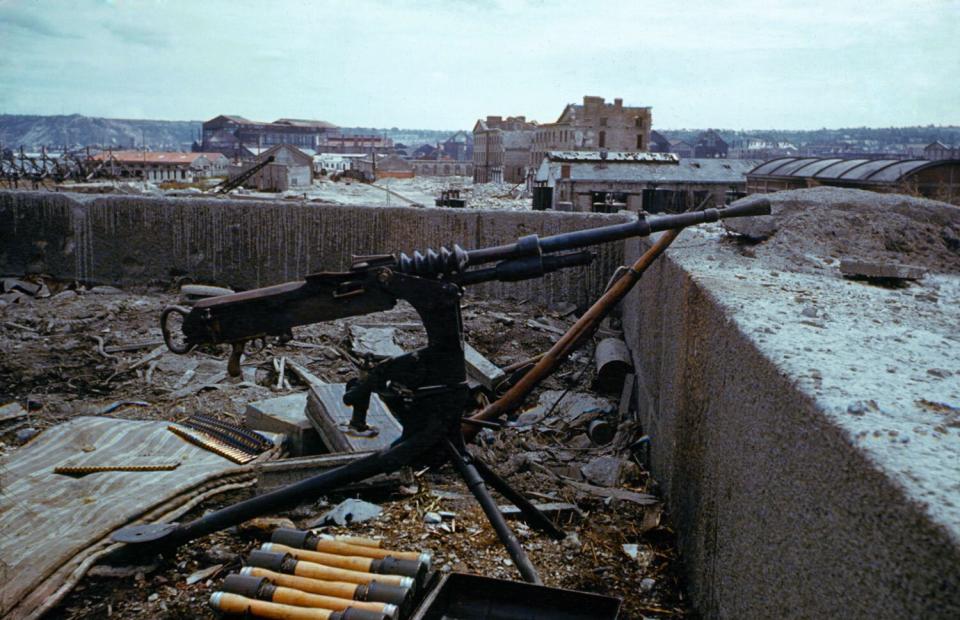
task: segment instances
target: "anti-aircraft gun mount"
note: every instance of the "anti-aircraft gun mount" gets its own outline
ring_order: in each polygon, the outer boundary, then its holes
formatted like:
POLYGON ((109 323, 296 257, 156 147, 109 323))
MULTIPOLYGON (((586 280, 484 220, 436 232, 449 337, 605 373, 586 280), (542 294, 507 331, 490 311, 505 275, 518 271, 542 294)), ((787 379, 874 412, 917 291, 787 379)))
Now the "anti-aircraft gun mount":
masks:
POLYGON ((540 277, 556 270, 590 264, 595 255, 581 248, 728 218, 770 214, 769 201, 759 200, 742 205, 670 215, 638 217, 635 221, 539 238, 535 234, 506 245, 469 250, 456 246, 433 251, 355 257, 350 271, 313 274, 300 281, 202 300, 191 308, 169 307, 161 315, 161 327, 169 349, 183 354, 202 344, 231 344, 230 373, 239 373, 240 357, 248 341, 289 335, 295 326, 388 310, 402 299, 411 304, 423 322, 427 337, 426 347, 382 361, 348 382, 343 402, 354 408, 350 425, 355 432, 367 432, 366 415, 371 395, 376 392, 403 426, 401 437, 390 447, 352 463, 267 494, 242 501, 186 523, 132 525, 113 533, 114 541, 172 547, 267 513, 286 509, 350 483, 404 466, 434 461, 439 453, 449 457, 481 506, 526 581, 541 584, 539 576, 487 489, 490 485, 518 507, 529 525, 559 539, 565 534, 493 470, 466 451, 461 423, 498 426, 495 422, 470 421, 462 416, 468 399, 460 305, 463 287, 487 281, 516 281, 540 277), (170 322, 172 315, 182 316, 182 341, 175 337, 170 322))

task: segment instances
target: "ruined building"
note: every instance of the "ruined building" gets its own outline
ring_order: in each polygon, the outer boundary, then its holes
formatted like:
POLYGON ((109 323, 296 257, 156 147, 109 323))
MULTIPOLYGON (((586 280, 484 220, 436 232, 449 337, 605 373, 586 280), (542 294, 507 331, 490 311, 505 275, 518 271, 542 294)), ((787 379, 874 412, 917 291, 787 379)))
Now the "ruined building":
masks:
POLYGON ((536 170, 549 151, 601 151, 636 152, 649 150, 652 116, 651 107, 624 106, 622 99, 618 98, 610 105, 602 97, 584 96, 582 105, 568 104, 555 123, 541 125, 537 128, 529 162, 531 169, 536 170))
POLYGON ((536 122, 528 122, 524 116, 508 117, 504 119, 499 116, 488 116, 477 121, 473 129, 474 142, 473 161, 473 179, 475 183, 504 182, 517 184, 524 181, 537 126, 536 122))
POLYGON ((291 119, 282 118, 270 123, 255 122, 240 116, 230 115, 221 115, 203 123, 202 142, 195 150, 206 152, 218 152, 232 158, 240 157, 242 146, 269 147, 281 144, 288 144, 296 147, 317 150, 318 146, 325 143, 328 135, 340 133, 336 125, 323 121, 291 119))

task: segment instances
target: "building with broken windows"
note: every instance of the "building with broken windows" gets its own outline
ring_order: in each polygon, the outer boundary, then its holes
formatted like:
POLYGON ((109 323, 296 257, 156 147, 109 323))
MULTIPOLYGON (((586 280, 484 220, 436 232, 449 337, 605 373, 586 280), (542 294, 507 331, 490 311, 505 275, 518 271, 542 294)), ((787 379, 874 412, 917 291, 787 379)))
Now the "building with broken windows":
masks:
POLYGON ((760 162, 748 160, 682 159, 673 154, 624 152, 548 152, 536 174, 533 189, 533 209, 552 209, 564 211, 599 212, 615 212, 621 210, 656 212, 674 212, 722 206, 744 195, 746 190, 746 174, 760 162))
POLYGON ((261 164, 265 164, 243 183, 245 187, 259 191, 276 192, 305 189, 311 186, 313 178, 313 157, 291 145, 281 144, 270 148, 259 154, 256 159, 230 167, 230 178, 235 177, 245 173, 253 167, 261 164))
POLYGON ((542 125, 537 128, 528 163, 535 171, 549 151, 590 151, 643 152, 649 150, 652 113, 651 107, 624 106, 622 99, 618 98, 612 103, 606 103, 603 97, 584 96, 582 105, 568 103, 556 122, 542 125))
POLYGON ((208 152, 219 152, 231 158, 240 158, 242 146, 269 147, 284 144, 316 150, 329 136, 340 133, 338 127, 325 121, 281 118, 271 123, 256 122, 237 115, 221 115, 203 123, 202 141, 197 150, 208 152))
POLYGON ((191 182, 200 177, 222 176, 226 174, 229 161, 222 153, 208 153, 154 152, 130 150, 122 151, 106 150, 91 156, 91 160, 96 166, 96 176, 108 176, 114 178, 129 178, 155 182, 170 181, 191 182))
POLYGON ((509 117, 505 119, 499 116, 488 116, 484 119, 479 119, 475 124, 473 130, 473 179, 475 183, 521 183, 525 181, 530 158, 530 152, 536 132, 537 124, 526 120, 524 116, 509 117))

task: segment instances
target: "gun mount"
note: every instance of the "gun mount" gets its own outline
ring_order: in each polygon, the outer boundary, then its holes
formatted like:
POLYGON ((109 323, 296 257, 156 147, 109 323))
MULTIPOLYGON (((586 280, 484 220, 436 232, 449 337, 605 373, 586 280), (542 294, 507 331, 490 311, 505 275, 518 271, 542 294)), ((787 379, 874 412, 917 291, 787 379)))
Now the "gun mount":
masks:
POLYGON ((540 584, 539 576, 492 499, 485 485, 490 485, 520 508, 529 525, 557 538, 564 535, 524 497, 466 450, 460 424, 492 424, 463 418, 467 393, 460 300, 464 286, 490 281, 514 281, 536 278, 556 270, 589 264, 594 255, 582 248, 728 218, 768 214, 771 206, 765 199, 739 206, 669 215, 639 217, 636 221, 540 238, 533 234, 510 244, 467 251, 457 245, 421 252, 354 257, 350 271, 312 274, 304 280, 199 301, 192 309, 173 307, 162 312, 161 321, 165 341, 174 352, 185 353, 200 344, 230 344, 233 348, 228 369, 237 374, 244 346, 249 340, 288 335, 295 326, 391 309, 400 299, 410 302, 422 320, 427 336, 427 347, 379 362, 348 383, 343 402, 354 408, 350 426, 360 432, 367 430, 366 415, 371 395, 376 392, 403 425, 402 435, 391 447, 350 464, 262 496, 243 501, 184 524, 135 525, 116 532, 112 538, 120 542, 177 545, 272 511, 280 510, 320 496, 344 484, 409 465, 430 461, 440 454, 448 456, 477 499, 525 580, 540 584), (175 341, 169 320, 174 313, 182 316, 182 342, 175 341))

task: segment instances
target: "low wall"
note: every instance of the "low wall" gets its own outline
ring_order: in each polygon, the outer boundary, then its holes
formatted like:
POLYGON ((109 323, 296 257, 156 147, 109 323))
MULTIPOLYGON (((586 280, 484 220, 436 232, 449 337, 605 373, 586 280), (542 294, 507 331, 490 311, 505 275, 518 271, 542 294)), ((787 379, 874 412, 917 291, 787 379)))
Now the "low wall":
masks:
MULTIPOLYGON (((393 253, 457 243, 466 249, 509 243, 526 234, 549 235, 624 221, 622 216, 371 206, 337 206, 283 201, 257 202, 247 200, 102 196, 61 193, 2 191, 0 195, 0 274, 42 273, 93 282, 129 285, 186 274, 199 281, 246 289, 299 278, 310 272, 346 269, 352 254, 393 253)), ((622 258, 622 245, 609 244, 596 249, 597 258, 591 267, 565 270, 539 279, 516 283, 492 283, 470 288, 471 293, 548 302, 565 301, 581 304, 594 299, 622 258)))
MULTIPOLYGON (((902 291, 842 280, 835 273, 787 273, 768 269, 711 236, 684 232, 667 255, 652 266, 623 306, 624 323, 637 368, 640 416, 651 439, 651 466, 672 511, 691 598, 706 618, 960 618, 960 340, 960 277, 942 275, 902 291)), ((627 242, 627 261, 633 260, 644 243, 627 242)))

